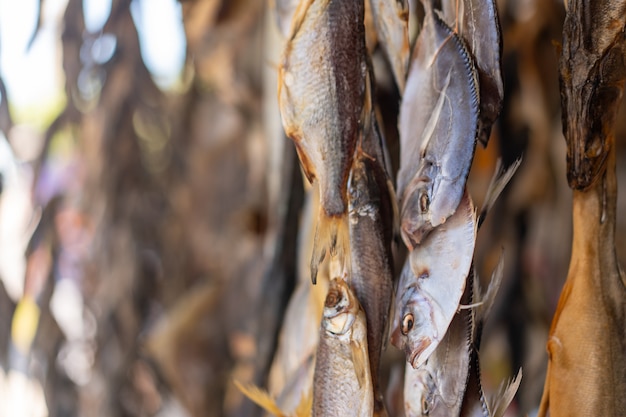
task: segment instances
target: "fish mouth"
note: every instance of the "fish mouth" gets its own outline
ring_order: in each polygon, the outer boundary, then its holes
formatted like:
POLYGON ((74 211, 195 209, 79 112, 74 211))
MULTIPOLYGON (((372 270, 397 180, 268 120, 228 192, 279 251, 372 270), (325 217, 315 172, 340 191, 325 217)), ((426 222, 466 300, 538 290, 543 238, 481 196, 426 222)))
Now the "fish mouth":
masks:
POLYGON ((431 340, 427 337, 423 337, 418 341, 417 346, 412 352, 409 358, 409 362, 414 369, 418 368, 422 361, 418 361, 419 357, 426 349, 431 344, 431 340))

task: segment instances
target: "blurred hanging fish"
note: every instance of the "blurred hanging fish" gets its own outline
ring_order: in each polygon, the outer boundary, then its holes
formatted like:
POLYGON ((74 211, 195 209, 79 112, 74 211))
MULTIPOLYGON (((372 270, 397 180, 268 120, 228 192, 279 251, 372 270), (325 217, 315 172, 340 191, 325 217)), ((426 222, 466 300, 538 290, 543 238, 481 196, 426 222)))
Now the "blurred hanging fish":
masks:
POLYGON ((391 339, 392 344, 405 352, 407 360, 414 368, 418 368, 431 354, 442 340, 458 308, 472 262, 474 250, 477 224, 476 211, 468 193, 466 191, 456 211, 445 224, 433 230, 422 243, 411 252, 400 277, 396 293, 395 308, 391 339))
POLYGON ((394 205, 395 197, 392 186, 384 166, 382 141, 375 117, 371 117, 374 125, 369 129, 367 138, 363 141, 363 151, 358 154, 351 172, 349 182, 349 221, 352 265, 350 283, 365 312, 367 321, 367 336, 370 365, 375 395, 375 415, 386 415, 382 395, 379 384, 379 365, 383 342, 387 332, 393 287, 393 269, 392 244, 394 225, 394 205))
POLYGON ((321 207, 313 254, 311 261, 311 279, 315 283, 318 266, 324 259, 328 250, 345 267, 350 267, 345 257, 349 256, 349 240, 347 222, 347 183, 358 142, 362 137, 363 127, 370 125, 368 120, 371 110, 370 85, 364 29, 364 1, 322 0, 301 0, 295 12, 291 27, 291 34, 286 46, 279 70, 279 82, 278 97, 285 132, 294 141, 302 167, 308 180, 318 182, 321 198, 321 207))
POLYGON ((500 24, 495 0, 442 0, 442 13, 445 20, 465 41, 471 54, 474 58, 478 72, 480 93, 479 139, 483 145, 487 145, 492 126, 501 111, 503 95, 503 86, 501 66, 502 45, 500 24))
POLYGON ((325 304, 320 333, 320 340, 317 351, 313 389, 313 401, 312 416, 354 416, 371 417, 373 413, 373 389, 368 357, 366 319, 365 314, 357 299, 344 280, 335 278, 331 282, 325 304))
POLYGON ((296 9, 299 3, 299 0, 273 0, 273 11, 274 9, 276 23, 281 32, 285 37, 289 37, 291 26, 292 20, 296 9))
MULTIPOLYGON (((469 309, 461 309, 454 316, 442 341, 432 354, 422 365, 415 369, 408 363, 406 364, 404 392, 405 412, 405 417, 419 417, 423 416, 438 417, 459 416, 467 383, 469 368, 471 346, 471 313, 469 309)), ((467 304, 471 302, 471 284, 466 286, 461 302, 467 304)))
POLYGON ((465 184, 473 158, 478 132, 479 101, 477 72, 473 61, 464 43, 431 7, 429 2, 425 1, 426 14, 424 20, 424 26, 415 45, 415 56, 412 62, 399 115, 399 127, 402 151, 398 179, 398 193, 401 203, 401 229, 403 240, 409 249, 413 249, 434 228, 444 223, 455 211, 464 192, 465 184))
POLYGON ((401 95, 405 87, 407 70, 410 51, 409 47, 408 26, 408 19, 409 13, 407 0, 365 0, 370 2, 370 6, 374 20, 377 34, 384 51, 391 65, 392 71, 401 95))

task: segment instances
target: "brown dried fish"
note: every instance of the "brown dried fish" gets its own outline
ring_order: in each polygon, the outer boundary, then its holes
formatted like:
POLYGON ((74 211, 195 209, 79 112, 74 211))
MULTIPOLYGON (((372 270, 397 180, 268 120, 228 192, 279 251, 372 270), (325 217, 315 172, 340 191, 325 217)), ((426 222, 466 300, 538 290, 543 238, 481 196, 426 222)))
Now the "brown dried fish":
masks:
POLYGON ((373 126, 368 131, 368 136, 363 143, 363 152, 359 153, 352 168, 349 181, 349 217, 352 267, 349 281, 366 314, 367 322, 367 335, 370 364, 375 395, 375 415, 385 414, 382 395, 379 384, 379 364, 384 339, 387 333, 393 286, 393 269, 392 244, 394 225, 394 205, 395 197, 391 183, 384 167, 382 141, 375 118, 372 117, 373 126))
POLYGON ((363 127, 369 125, 367 119, 371 113, 370 87, 364 29, 364 1, 318 0, 302 0, 296 9, 291 28, 292 32, 286 46, 279 70, 279 82, 278 97, 285 132, 294 141, 302 167, 309 181, 317 181, 320 189, 321 203, 315 246, 311 262, 311 278, 314 283, 318 266, 324 259, 328 249, 332 255, 336 255, 343 266, 350 267, 343 257, 350 255, 347 222, 347 182, 358 142, 362 136, 363 127))
POLYGON ((313 416, 354 416, 371 417, 373 413, 373 389, 368 357, 366 320, 365 315, 356 297, 343 279, 332 279, 326 300, 321 327, 315 369, 313 391, 313 416))
POLYGON ((405 352, 407 360, 414 368, 418 368, 431 354, 442 340, 458 308, 472 262, 476 235, 476 213, 469 195, 466 191, 456 212, 451 216, 445 224, 435 229, 425 238, 424 242, 411 252, 403 270, 397 288, 391 340, 392 344, 405 352))
POLYGON ((405 87, 408 62, 410 53, 408 31, 408 17, 409 13, 407 0, 365 0, 370 2, 371 9, 378 37, 385 53, 390 63, 395 80, 401 95, 405 87))
POLYGON ((416 53, 410 68, 405 94, 402 101, 399 119, 399 126, 402 152, 398 177, 398 194, 401 200, 401 231, 404 242, 412 250, 432 229, 444 223, 455 211, 462 197, 475 149, 478 131, 479 102, 477 73, 473 61, 462 40, 432 9, 426 7, 425 22, 415 47, 416 53))
POLYGON ((465 41, 471 54, 474 58, 478 72, 480 93, 479 139, 483 145, 487 145, 492 126, 501 111, 503 95, 503 86, 501 65, 502 47, 501 31, 497 8, 495 0, 442 0, 442 7, 443 16, 446 21, 465 41))

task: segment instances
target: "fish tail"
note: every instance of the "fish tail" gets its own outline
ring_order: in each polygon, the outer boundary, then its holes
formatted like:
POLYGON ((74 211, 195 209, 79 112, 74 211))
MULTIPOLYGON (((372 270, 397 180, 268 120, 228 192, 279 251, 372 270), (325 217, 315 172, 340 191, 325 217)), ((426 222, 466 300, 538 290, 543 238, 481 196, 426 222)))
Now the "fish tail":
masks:
POLYGON ((327 251, 332 259, 337 261, 341 271, 344 273, 348 271, 350 250, 349 239, 349 231, 347 215, 336 216, 329 216, 322 210, 320 210, 311 260, 311 279, 313 284, 316 284, 319 267, 326 257, 327 251))
POLYGON ((280 409, 277 405, 274 399, 265 391, 261 389, 254 385, 245 385, 234 379, 235 386, 247 397, 256 404, 268 412, 278 417, 288 417, 280 409))

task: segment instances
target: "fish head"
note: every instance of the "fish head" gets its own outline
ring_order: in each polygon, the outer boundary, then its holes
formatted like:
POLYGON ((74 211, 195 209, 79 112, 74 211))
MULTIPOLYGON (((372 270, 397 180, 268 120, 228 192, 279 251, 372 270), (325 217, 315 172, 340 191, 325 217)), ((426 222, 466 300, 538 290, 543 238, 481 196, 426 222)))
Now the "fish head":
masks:
POLYGON ((405 380, 405 409, 406 415, 410 417, 417 416, 447 416, 452 414, 446 412, 451 410, 444 405, 438 387, 437 376, 432 374, 427 362, 424 366, 417 369, 407 366, 405 380))
POLYGON ((412 286, 405 293, 394 318, 393 330, 391 336, 391 340, 392 344, 405 353, 408 362, 416 369, 432 352, 436 346, 434 343, 436 336, 433 326, 433 307, 430 301, 419 293, 417 286, 412 286))
POLYGON ((434 182, 428 177, 421 177, 414 181, 410 184, 405 193, 402 204, 401 213, 401 231, 402 237, 407 247, 412 250, 421 243, 424 237, 433 229, 433 225, 431 207, 434 182))
POLYGON ((336 278, 331 281, 324 305, 322 325, 327 332, 337 335, 342 335, 347 333, 351 328, 356 318, 360 308, 358 301, 344 280, 340 278, 336 278))

